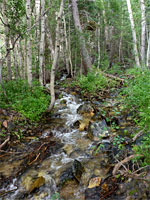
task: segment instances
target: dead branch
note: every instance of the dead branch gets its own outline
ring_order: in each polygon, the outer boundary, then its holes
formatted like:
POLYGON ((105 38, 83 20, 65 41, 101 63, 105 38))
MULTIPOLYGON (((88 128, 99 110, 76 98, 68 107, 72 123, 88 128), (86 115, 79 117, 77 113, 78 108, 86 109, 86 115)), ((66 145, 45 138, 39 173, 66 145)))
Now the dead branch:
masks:
POLYGON ((113 79, 117 81, 119 81, 123 83, 124 81, 124 79, 122 78, 120 78, 116 76, 104 73, 103 71, 102 73, 103 75, 111 79, 113 79))
POLYGON ((140 131, 133 137, 132 142, 135 142, 137 138, 141 136, 143 134, 143 130, 140 131))
POLYGON ((136 156, 134 155, 130 155, 132 156, 127 157, 123 160, 116 164, 113 170, 112 174, 115 175, 119 169, 123 164, 128 162, 136 156))
POLYGON ((0 149, 2 149, 7 143, 10 139, 10 135, 0 146, 0 149))

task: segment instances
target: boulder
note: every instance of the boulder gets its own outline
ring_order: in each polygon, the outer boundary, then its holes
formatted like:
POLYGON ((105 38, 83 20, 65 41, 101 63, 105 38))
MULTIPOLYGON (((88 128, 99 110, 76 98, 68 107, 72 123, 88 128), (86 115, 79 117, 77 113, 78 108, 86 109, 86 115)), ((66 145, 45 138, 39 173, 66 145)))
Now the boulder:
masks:
POLYGON ((88 136, 89 138, 94 140, 97 141, 101 138, 108 138, 110 136, 110 132, 105 120, 103 120, 99 122, 98 121, 96 122, 90 123, 88 130, 88 136))

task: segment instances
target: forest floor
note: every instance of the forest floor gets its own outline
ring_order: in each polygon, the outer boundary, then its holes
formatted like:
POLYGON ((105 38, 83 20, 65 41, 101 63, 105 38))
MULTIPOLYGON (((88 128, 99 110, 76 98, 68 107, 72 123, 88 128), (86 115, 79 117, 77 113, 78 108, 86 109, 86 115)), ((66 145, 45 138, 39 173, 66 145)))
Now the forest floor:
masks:
MULTIPOLYGON (((106 121, 111 130, 114 134, 112 142, 113 144, 113 151, 119 151, 119 158, 115 158, 115 162, 112 165, 110 173, 111 175, 102 182, 99 186, 95 185, 91 189, 86 189, 86 200, 97 199, 96 195, 98 192, 101 196, 100 200, 107 199, 126 199, 124 198, 133 199, 150 199, 149 186, 150 186, 149 179, 150 175, 148 172, 148 168, 140 168, 137 162, 135 163, 130 159, 133 158, 132 144, 136 142, 130 137, 133 132, 139 132, 132 118, 132 114, 125 110, 122 103, 123 96, 118 98, 122 83, 118 84, 115 88, 100 90, 102 91, 92 94, 86 92, 82 92, 81 88, 77 85, 69 86, 73 79, 68 79, 60 85, 56 87, 56 91, 57 97, 62 95, 60 88, 65 86, 64 91, 80 98, 85 102, 90 102, 94 110, 93 120, 101 119, 106 121)), ((48 137, 42 138, 43 131, 47 128, 47 121, 50 121, 51 115, 47 113, 43 114, 40 122, 32 123, 27 119, 23 118, 20 114, 14 111, 0 109, 0 184, 0 188, 4 187, 13 181, 12 180, 25 172, 29 168, 32 166, 38 166, 45 159, 52 154, 54 154, 63 146, 50 132, 48 137)), ((0 193, 0 197, 2 197, 14 191, 14 190, 5 191, 3 189, 0 193)), ((89 128, 85 125, 83 130, 89 128)), ((99 152, 100 148, 94 150, 99 152)))

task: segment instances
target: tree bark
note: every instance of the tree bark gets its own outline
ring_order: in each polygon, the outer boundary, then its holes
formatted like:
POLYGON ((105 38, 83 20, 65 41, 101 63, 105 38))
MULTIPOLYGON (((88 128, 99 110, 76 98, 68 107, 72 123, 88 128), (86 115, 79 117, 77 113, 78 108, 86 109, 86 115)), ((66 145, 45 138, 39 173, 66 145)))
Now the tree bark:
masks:
POLYGON ((39 60, 39 81, 42 86, 43 86, 43 69, 44 57, 45 41, 45 17, 44 13, 45 9, 45 0, 41 0, 41 32, 40 45, 39 60))
POLYGON ((50 86, 51 100, 50 107, 49 105, 48 111, 51 111, 54 106, 55 102, 55 91, 54 87, 55 81, 55 72, 57 64, 59 54, 60 42, 60 24, 64 8, 64 4, 65 0, 62 0, 61 2, 60 9, 58 15, 56 29, 55 45, 54 57, 51 70, 51 81, 50 86))
POLYGON ((63 16, 64 30, 65 44, 65 59, 66 65, 67 73, 70 74, 69 61, 69 53, 68 50, 69 50, 68 46, 69 48, 68 44, 67 31, 66 26, 66 22, 64 13, 63 11, 63 16))
MULTIPOLYGON (((17 58, 16 48, 14 46, 13 51, 13 63, 15 71, 15 78, 18 79, 19 77, 18 63, 17 58)), ((14 43, 14 38, 11 38, 11 42, 13 46, 14 43)))
POLYGON ((147 51, 146 64, 147 68, 150 68, 150 32, 149 35, 148 44, 147 51))
POLYGON ((19 73, 22 80, 24 78, 23 67, 23 63, 22 52, 21 45, 21 41, 19 40, 16 47, 17 47, 18 58, 19 68, 19 73))
MULTIPOLYGON (((6 25, 8 25, 8 21, 7 17, 5 13, 6 13, 6 2, 7 1, 3 0, 2 6, 3 14, 3 18, 5 25, 4 27, 5 31, 5 42, 6 50, 9 49, 10 49, 10 42, 9 27, 6 25)), ((10 51, 6 59, 7 70, 8 76, 8 80, 11 80, 12 78, 11 62, 11 53, 10 51)))
MULTIPOLYGON (((32 35, 29 31, 28 35, 27 44, 27 76, 29 85, 32 86, 32 35)), ((31 24, 32 26, 31 19, 31 0, 26 0, 26 8, 27 22, 27 26, 30 31, 31 28, 31 24)))
POLYGON ((79 39, 79 42, 81 50, 82 62, 83 60, 84 73, 87 74, 88 70, 90 70, 92 67, 92 65, 90 57, 88 51, 86 47, 85 39, 84 38, 82 29, 80 21, 78 8, 77 4, 77 0, 71 0, 72 4, 72 8, 74 23, 79 39))
POLYGON ((135 28, 133 16, 131 5, 131 4, 130 0, 126 0, 128 9, 129 16, 131 25, 132 34, 133 40, 134 50, 135 60, 137 67, 140 67, 139 55, 138 54, 137 40, 135 28))
POLYGON ((141 10, 141 60, 143 65, 145 65, 145 41, 146 27, 146 23, 145 8, 145 4, 144 0, 140 0, 141 10))

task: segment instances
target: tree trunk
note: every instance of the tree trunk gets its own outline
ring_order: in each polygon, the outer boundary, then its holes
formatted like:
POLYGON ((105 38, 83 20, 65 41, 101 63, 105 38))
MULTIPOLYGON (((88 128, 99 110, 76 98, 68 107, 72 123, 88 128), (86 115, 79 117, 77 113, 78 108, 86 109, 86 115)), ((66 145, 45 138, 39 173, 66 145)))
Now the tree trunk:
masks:
POLYGON ((67 31, 66 26, 66 22, 64 13, 63 11, 63 16, 64 30, 65 44, 65 59, 66 65, 67 73, 70 74, 69 61, 69 56, 68 51, 69 49, 68 46, 69 48, 68 44, 67 31))
POLYGON ((22 80, 24 77, 23 69, 23 65, 22 52, 21 45, 21 41, 18 41, 17 46, 18 62, 19 62, 19 71, 21 73, 19 73, 22 80))
POLYGON ((58 59, 59 54, 60 42, 60 24, 63 12, 64 6, 64 4, 65 0, 62 0, 61 2, 60 9, 58 15, 56 29, 55 45, 54 57, 51 70, 51 81, 50 86, 51 100, 50 107, 49 105, 48 111, 51 111, 54 106, 55 102, 55 91, 54 87, 55 81, 55 72, 58 59))
MULTIPOLYGON (((28 82, 31 87, 32 83, 32 35, 29 31, 28 35, 27 44, 27 74, 28 82)), ((31 24, 32 26, 31 19, 31 0, 26 0, 26 8, 27 22, 27 26, 30 31, 31 28, 31 24)))
MULTIPOLYGON (((9 27, 7 26, 8 22, 8 20, 6 14, 6 2, 7 1, 3 0, 2 8, 3 12, 3 18, 5 25, 5 44, 6 50, 10 49, 10 40, 9 31, 9 27)), ((8 76, 8 80, 11 80, 12 78, 11 62, 11 53, 10 51, 6 59, 7 70, 8 76)))
MULTIPOLYGON (((16 48, 14 46, 13 51, 13 63, 15 71, 15 78, 18 79, 19 77, 18 63, 17 58, 16 48)), ((14 42, 14 38, 11 38, 11 41, 13 47, 14 42)))
POLYGON ((147 68, 150 68, 150 33, 149 33, 148 46, 147 51, 146 64, 147 68))
POLYGON ((45 0, 41 0, 41 34, 40 45, 39 60, 39 81, 42 86, 43 86, 43 69, 44 57, 45 41, 45 17, 44 13, 45 9, 45 0))
POLYGON ((131 5, 131 4, 130 0, 126 0, 128 9, 129 16, 131 25, 132 35, 133 39, 134 51, 135 59, 137 67, 140 67, 140 63, 138 54, 137 41, 136 33, 135 28, 133 16, 131 5))
POLYGON ((145 39, 146 27, 146 23, 145 8, 145 4, 144 0, 140 0, 141 8, 141 60, 143 65, 145 65, 145 39))
POLYGON ((90 70, 92 67, 91 60, 87 49, 86 46, 85 40, 83 34, 81 25, 80 21, 78 8, 77 5, 77 0, 71 0, 72 4, 72 8, 74 23, 79 39, 80 46, 81 50, 82 62, 83 60, 84 73, 87 74, 88 70, 90 70))

